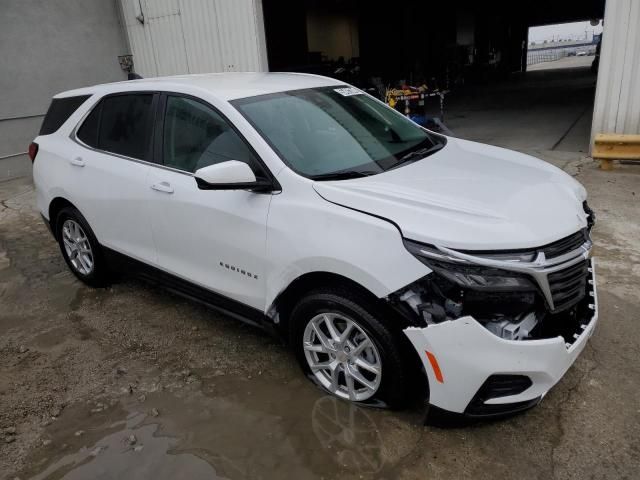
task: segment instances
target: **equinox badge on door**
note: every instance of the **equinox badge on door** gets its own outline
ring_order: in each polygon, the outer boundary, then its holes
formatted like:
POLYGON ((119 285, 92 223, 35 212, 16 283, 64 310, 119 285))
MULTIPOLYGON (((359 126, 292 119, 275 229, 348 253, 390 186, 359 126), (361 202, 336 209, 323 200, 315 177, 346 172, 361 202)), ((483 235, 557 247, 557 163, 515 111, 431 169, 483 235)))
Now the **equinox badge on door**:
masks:
POLYGON ((224 263, 224 262, 220 261, 220 266, 225 268, 228 270, 236 272, 249 277, 249 278, 258 279, 258 276, 253 274, 252 273, 238 267, 224 263))

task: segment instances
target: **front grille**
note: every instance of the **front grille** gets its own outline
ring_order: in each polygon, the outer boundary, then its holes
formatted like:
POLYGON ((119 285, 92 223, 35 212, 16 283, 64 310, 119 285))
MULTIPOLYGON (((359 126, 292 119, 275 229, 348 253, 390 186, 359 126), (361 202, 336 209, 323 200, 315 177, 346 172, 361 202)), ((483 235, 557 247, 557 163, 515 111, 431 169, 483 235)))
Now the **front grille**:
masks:
POLYGON ((549 274, 548 277, 549 286, 553 301, 553 311, 555 312, 567 309, 579 302, 586 294, 589 263, 587 259, 565 269, 549 274))
POLYGON ((546 259, 554 258, 573 251, 577 249, 588 241, 588 234, 586 228, 576 233, 564 238, 547 245, 539 248, 538 250, 544 252, 546 259))
POLYGON ((546 258, 551 259, 571 252, 578 249, 590 240, 589 227, 581 230, 573 234, 551 243, 540 247, 528 249, 500 250, 457 250, 461 253, 478 256, 488 256, 484 258, 498 258, 495 256, 507 256, 511 255, 515 257, 520 255, 525 256, 529 255, 535 259, 538 253, 544 252, 546 258))

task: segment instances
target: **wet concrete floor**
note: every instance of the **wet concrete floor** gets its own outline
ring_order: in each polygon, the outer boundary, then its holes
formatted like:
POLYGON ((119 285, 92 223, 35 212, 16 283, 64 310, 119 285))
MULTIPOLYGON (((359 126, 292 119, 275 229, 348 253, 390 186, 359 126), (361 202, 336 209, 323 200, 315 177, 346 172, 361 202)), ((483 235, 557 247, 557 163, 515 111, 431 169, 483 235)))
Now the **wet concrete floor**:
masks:
POLYGON ((601 322, 585 351, 563 379, 535 409, 511 419, 449 430, 423 425, 424 411, 418 408, 402 413, 356 407, 328 396, 304 378, 287 349, 267 335, 170 294, 125 277, 110 288, 95 290, 83 286, 68 272, 58 250, 34 208, 34 193, 29 179, 0 182, 0 478, 67 479, 104 478, 354 479, 637 478, 640 467, 640 364, 638 360, 640 323, 640 216, 640 167, 623 166, 612 172, 600 172, 590 160, 555 152, 536 152, 577 177, 589 189, 590 203, 599 216, 595 234, 601 310, 601 322))

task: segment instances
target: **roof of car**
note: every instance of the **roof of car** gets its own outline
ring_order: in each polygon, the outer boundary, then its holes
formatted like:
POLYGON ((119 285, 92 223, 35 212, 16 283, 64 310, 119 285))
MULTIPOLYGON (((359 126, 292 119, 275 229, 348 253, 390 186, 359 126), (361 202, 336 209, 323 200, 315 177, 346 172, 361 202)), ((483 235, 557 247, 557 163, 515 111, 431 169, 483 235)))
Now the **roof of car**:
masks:
POLYGON ((208 73, 161 77, 157 77, 97 85, 63 92, 54 97, 58 98, 79 95, 124 92, 130 90, 155 90, 180 91, 182 87, 194 87, 205 90, 223 100, 229 100, 285 91, 328 86, 343 85, 343 82, 330 78, 317 75, 294 73, 208 73))

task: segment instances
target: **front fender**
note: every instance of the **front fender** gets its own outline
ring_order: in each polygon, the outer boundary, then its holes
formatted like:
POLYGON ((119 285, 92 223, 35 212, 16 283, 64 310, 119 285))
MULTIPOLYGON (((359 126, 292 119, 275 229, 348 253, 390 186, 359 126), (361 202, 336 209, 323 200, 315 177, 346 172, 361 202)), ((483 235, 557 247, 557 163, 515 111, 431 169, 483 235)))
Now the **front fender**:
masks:
POLYGON ((265 303, 265 312, 281 292, 296 279, 307 273, 326 272, 343 276, 357 283, 380 298, 384 297, 428 274, 430 270, 405 249, 400 231, 390 222, 322 200, 308 184, 308 190, 288 197, 284 194, 274 196, 271 204, 267 228, 265 303))

